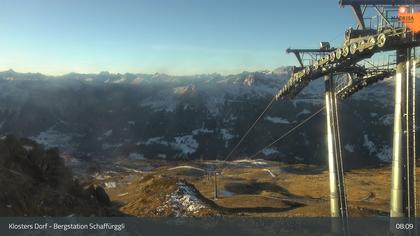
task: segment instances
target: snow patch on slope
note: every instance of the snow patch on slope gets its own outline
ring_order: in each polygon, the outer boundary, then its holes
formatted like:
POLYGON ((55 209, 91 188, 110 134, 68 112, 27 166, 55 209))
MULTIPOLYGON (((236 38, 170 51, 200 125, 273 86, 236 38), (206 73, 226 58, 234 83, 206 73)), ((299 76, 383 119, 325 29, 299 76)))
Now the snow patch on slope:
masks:
POLYGON ((376 152, 377 150, 375 145, 371 140, 370 141, 368 136, 366 133, 364 136, 364 141, 363 146, 368 149, 369 153, 371 154, 376 152))
POLYGON ((187 135, 183 136, 175 137, 175 143, 172 143, 171 146, 176 149, 180 150, 182 153, 183 154, 190 154, 194 153, 199 146, 199 144, 193 137, 193 135, 187 135))
POLYGON ((389 126, 393 124, 394 119, 393 115, 394 116, 393 114, 386 114, 388 115, 384 115, 379 118, 379 121, 383 122, 381 123, 387 126, 389 126))
POLYGON ((275 124, 290 124, 290 123, 287 119, 280 117, 274 117, 269 116, 265 117, 265 120, 267 120, 275 124))
POLYGON ((214 133, 214 130, 210 130, 206 128, 199 128, 201 129, 196 129, 192 131, 193 136, 194 135, 198 135, 200 133, 208 134, 210 133, 214 133))
POLYGON ((104 136, 108 137, 112 135, 113 131, 112 129, 109 130, 104 133, 104 136))
POLYGON ((220 129, 220 133, 222 134, 222 138, 225 142, 225 148, 227 148, 230 140, 234 138, 235 136, 233 134, 232 135, 228 129, 220 129))
POLYGON ((348 144, 347 143, 344 147, 345 150, 351 153, 355 152, 354 151, 354 145, 348 144))
POLYGON ((47 130, 42 132, 41 132, 36 136, 28 137, 31 139, 43 145, 47 148, 50 148, 57 147, 62 150, 67 151, 74 151, 75 148, 72 142, 73 137, 79 136, 81 135, 75 134, 68 134, 62 133, 56 130, 52 127, 47 130))
POLYGON ((206 208, 203 202, 198 198, 194 189, 190 186, 185 183, 186 182, 181 182, 177 182, 177 190, 171 194, 167 195, 167 200, 164 205, 158 208, 157 211, 162 211, 167 208, 171 208, 173 213, 175 217, 181 217, 192 216, 200 212, 200 209, 206 208))
POLYGON ((266 148, 264 149, 263 149, 262 153, 266 156, 274 155, 275 154, 279 153, 279 151, 274 148, 266 148))
POLYGON ((135 153, 129 153, 128 158, 131 160, 145 160, 145 158, 143 154, 135 153))
POLYGON ((236 163, 244 163, 256 165, 267 165, 267 162, 263 161, 265 160, 259 159, 241 159, 239 160, 235 160, 231 162, 236 163))
POLYGON ((370 154, 375 154, 375 155, 380 161, 388 163, 391 162, 392 158, 392 149, 390 146, 386 145, 383 146, 379 148, 370 140, 369 141, 368 135, 364 135, 364 141, 363 146, 367 148, 368 149, 370 154))
POLYGON ((181 136, 173 137, 174 141, 171 142, 163 140, 163 136, 150 138, 146 141, 140 141, 136 143, 137 147, 139 145, 147 145, 156 144, 160 145, 169 146, 176 150, 180 150, 182 154, 190 154, 195 153, 198 147, 199 147, 199 143, 194 139, 193 135, 183 135, 185 136, 181 136))
POLYGON ((386 145, 385 146, 381 148, 381 149, 377 154, 376 156, 383 162, 390 163, 392 160, 392 148, 390 146, 386 145))
POLYGON ((310 110, 309 110, 305 108, 302 110, 302 111, 296 114, 296 117, 303 115, 306 115, 311 113, 310 110))
POLYGON ((205 172, 205 170, 201 168, 191 166, 187 165, 181 165, 183 166, 178 166, 167 169, 169 170, 184 169, 192 169, 200 171, 205 172))

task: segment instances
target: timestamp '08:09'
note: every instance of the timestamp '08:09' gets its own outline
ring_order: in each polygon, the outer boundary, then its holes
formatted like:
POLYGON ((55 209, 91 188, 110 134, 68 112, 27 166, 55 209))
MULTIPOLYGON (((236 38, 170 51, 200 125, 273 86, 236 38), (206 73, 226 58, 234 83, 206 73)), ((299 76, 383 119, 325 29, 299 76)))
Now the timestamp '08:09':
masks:
POLYGON ((414 229, 414 224, 412 223, 397 223, 396 225, 395 223, 395 228, 399 230, 410 230, 414 229))

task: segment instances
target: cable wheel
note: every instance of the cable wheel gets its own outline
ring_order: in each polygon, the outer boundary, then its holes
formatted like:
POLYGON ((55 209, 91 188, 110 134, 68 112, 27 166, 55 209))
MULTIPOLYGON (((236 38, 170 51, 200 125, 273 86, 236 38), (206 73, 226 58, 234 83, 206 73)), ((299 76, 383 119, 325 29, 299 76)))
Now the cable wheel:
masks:
POLYGON ((363 52, 365 48, 365 46, 367 42, 363 40, 361 41, 357 44, 358 48, 359 53, 360 52, 363 52))
POLYGON ((321 58, 316 62, 318 63, 316 63, 318 68, 323 65, 323 58, 321 58))
POLYGON ((386 35, 382 33, 378 36, 377 41, 377 46, 381 48, 385 45, 386 41, 386 35))
POLYGON ((334 62, 336 58, 336 56, 334 52, 333 52, 329 54, 329 60, 330 62, 334 62))
POLYGON ((349 47, 346 45, 344 45, 341 50, 341 53, 343 57, 347 57, 349 54, 349 47))
POLYGON ((354 55, 357 51, 358 48, 357 43, 352 43, 349 48, 350 50, 350 54, 354 55))
POLYGON ((335 56, 338 61, 341 57, 342 55, 342 51, 339 47, 335 52, 335 56))
POLYGON ((368 48, 369 50, 373 49, 376 43, 376 41, 375 36, 374 38, 373 36, 369 38, 368 41, 368 42, 371 46, 368 48))

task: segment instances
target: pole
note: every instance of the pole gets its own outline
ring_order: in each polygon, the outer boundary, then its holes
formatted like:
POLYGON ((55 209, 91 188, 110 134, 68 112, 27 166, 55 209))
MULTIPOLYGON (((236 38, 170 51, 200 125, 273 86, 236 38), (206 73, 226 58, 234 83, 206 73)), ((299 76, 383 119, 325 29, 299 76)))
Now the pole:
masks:
POLYGON ((347 207, 344 182, 344 174, 342 162, 341 143, 340 139, 339 124, 337 105, 336 96, 334 88, 334 84, 332 75, 327 75, 324 77, 325 81, 325 99, 326 105, 327 127, 327 136, 328 158, 329 173, 330 193, 330 206, 332 221, 332 229, 333 233, 342 235, 348 233, 347 220, 347 207))
MULTIPOLYGON (((329 173, 330 193, 330 205, 331 217, 339 217, 339 204, 338 197, 337 178, 337 174, 335 166, 336 166, 334 154, 334 149, 332 128, 331 103, 331 98, 330 100, 331 93, 327 91, 325 95, 326 99, 326 105, 327 127, 327 134, 328 156, 329 173)), ((326 80, 329 79, 326 75, 326 80)))
POLYGON ((214 175, 214 200, 217 200, 218 198, 217 182, 217 173, 215 170, 214 175))
POLYGON ((415 65, 411 57, 411 49, 399 49, 397 52, 397 64, 395 82, 395 96, 394 119, 394 130, 393 145, 392 168, 391 191, 390 217, 399 217, 414 218, 416 209, 415 188, 415 160, 416 156, 415 147, 415 69, 415 65))

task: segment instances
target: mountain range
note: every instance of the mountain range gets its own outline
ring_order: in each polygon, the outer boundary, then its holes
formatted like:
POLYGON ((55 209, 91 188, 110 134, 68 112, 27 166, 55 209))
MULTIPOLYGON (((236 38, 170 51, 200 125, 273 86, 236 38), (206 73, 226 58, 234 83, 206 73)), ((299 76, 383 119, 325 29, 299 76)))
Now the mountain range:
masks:
MULTIPOLYGON (((104 72, 97 74, 82 74, 72 73, 60 76, 49 76, 37 73, 19 73, 12 70, 0 72, 0 135, 12 134, 33 139, 47 148, 58 147, 61 152, 83 160, 148 159, 183 160, 196 159, 224 159, 275 94, 289 78, 292 71, 292 67, 281 67, 272 71, 245 72, 232 75, 208 74, 189 76, 174 76, 163 74, 115 74, 104 72)), ((391 157, 393 114, 393 80, 390 78, 362 90, 339 104, 344 163, 349 168, 388 163, 391 157)), ((276 101, 267 113, 233 154, 232 159, 247 158, 321 108, 324 103, 323 80, 313 82, 294 99, 276 101)), ((264 150, 256 157, 294 163, 307 163, 326 164, 326 147, 325 114, 320 114, 275 145, 264 150)))

